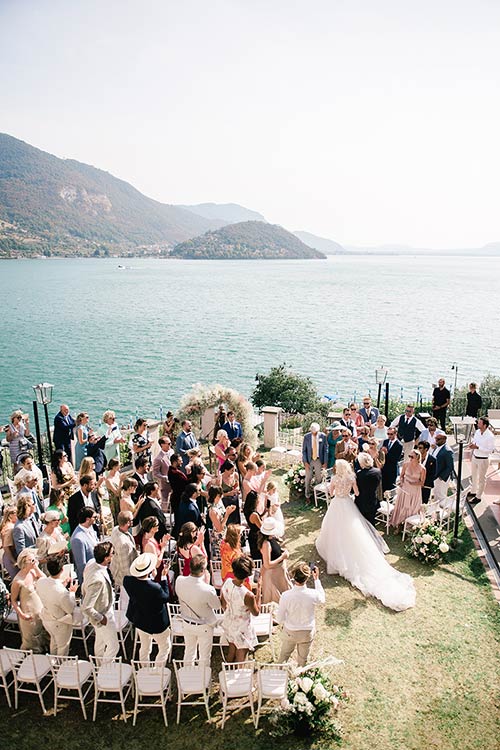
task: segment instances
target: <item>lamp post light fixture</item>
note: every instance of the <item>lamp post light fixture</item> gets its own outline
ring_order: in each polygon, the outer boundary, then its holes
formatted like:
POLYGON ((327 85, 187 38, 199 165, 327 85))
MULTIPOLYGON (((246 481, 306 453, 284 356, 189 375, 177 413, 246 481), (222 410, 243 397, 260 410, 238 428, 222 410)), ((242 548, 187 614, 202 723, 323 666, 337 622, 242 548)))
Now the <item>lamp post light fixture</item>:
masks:
POLYGON ((388 373, 388 370, 382 366, 380 368, 376 368, 375 372, 376 382, 378 386, 377 409, 380 409, 381 394, 381 390, 386 381, 388 373))
POLYGON ((451 547, 455 548, 462 542, 458 538, 458 528, 460 511, 461 483, 464 445, 469 443, 475 424, 475 419, 472 417, 449 417, 453 427, 455 439, 458 445, 458 458, 457 481, 456 502, 454 523, 453 538, 451 542, 451 547))
MULTIPOLYGON (((44 407, 47 435, 49 449, 50 459, 52 461, 53 454, 48 411, 48 406, 52 401, 52 392, 54 385, 44 382, 33 386, 36 397, 36 402, 34 402, 34 408, 36 403, 44 407)), ((42 463, 42 458, 40 455, 40 460, 42 463)))

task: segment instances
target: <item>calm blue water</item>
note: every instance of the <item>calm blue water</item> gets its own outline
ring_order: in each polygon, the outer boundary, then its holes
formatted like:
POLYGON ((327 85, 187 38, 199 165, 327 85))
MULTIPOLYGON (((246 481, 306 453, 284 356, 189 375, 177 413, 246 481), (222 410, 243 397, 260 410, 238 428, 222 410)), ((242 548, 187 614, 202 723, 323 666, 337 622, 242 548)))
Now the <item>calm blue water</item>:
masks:
POLYGON ((459 362, 458 384, 500 370, 500 293, 486 294, 500 274, 500 258, 464 258, 366 257, 332 257, 325 261, 189 261, 142 259, 3 261, 0 265, 0 287, 4 304, 0 330, 1 357, 0 423, 5 422, 14 407, 28 408, 33 397, 32 384, 45 380, 55 384, 53 414, 61 402, 69 403, 73 413, 85 408, 96 423, 105 408, 115 408, 121 422, 138 413, 154 417, 160 406, 173 409, 194 382, 221 382, 250 396, 256 374, 286 360, 296 371, 311 376, 321 394, 338 393, 345 398, 360 397, 369 389, 375 395, 374 368, 383 364, 389 368, 395 395, 414 400, 419 385, 427 396, 440 374, 453 384, 452 363, 459 362), (119 262, 132 266, 130 270, 118 270, 119 262))

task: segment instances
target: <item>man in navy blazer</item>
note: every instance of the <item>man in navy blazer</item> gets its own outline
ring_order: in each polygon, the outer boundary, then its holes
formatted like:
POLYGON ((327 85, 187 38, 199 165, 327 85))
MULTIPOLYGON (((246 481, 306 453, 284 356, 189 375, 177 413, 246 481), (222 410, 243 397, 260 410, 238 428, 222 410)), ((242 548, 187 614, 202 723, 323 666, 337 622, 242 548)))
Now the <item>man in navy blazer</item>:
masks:
POLYGON ((383 442, 382 449, 385 455, 385 462, 382 468, 382 485, 383 491, 392 490, 395 486, 398 473, 398 465, 403 453, 403 445, 397 438, 396 427, 390 426, 387 430, 388 438, 383 442))
POLYGON ((62 404, 59 411, 54 418, 54 423, 53 440, 55 448, 64 450, 67 454, 69 460, 71 461, 71 441, 73 438, 73 431, 76 425, 74 418, 71 416, 69 408, 66 404, 62 404))
POLYGON ((453 453, 446 444, 447 438, 447 434, 439 434, 435 436, 436 446, 433 455, 436 461, 434 485, 434 499, 441 503, 446 500, 449 482, 454 470, 454 462, 453 453))
POLYGON ((223 425, 222 430, 223 428, 226 432, 231 442, 235 439, 242 439, 242 428, 240 423, 236 421, 234 411, 228 411, 227 416, 227 421, 223 425))
POLYGON ((306 499, 310 499, 312 490, 313 480, 315 485, 322 481, 322 470, 326 469, 328 460, 328 446, 326 434, 320 431, 320 427, 318 423, 314 422, 310 424, 310 431, 304 436, 302 450, 302 457, 306 473, 305 482, 305 493, 306 499))

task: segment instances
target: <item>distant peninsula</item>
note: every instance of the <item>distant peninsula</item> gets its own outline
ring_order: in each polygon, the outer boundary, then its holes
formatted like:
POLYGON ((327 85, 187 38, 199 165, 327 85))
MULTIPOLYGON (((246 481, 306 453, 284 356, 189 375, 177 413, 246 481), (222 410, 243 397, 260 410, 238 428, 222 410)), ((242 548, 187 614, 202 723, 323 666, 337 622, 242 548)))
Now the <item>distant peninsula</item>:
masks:
POLYGON ((214 231, 210 231, 198 237, 176 244, 169 257, 185 259, 216 259, 231 260, 254 259, 322 259, 327 258, 323 253, 310 247, 305 244, 293 234, 280 226, 258 221, 247 221, 229 225, 214 231))

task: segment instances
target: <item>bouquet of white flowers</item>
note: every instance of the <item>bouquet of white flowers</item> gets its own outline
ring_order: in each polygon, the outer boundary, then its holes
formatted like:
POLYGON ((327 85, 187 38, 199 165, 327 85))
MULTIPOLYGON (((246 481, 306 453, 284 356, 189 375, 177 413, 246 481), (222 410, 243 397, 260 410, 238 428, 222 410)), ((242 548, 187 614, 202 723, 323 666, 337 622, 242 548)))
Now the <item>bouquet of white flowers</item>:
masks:
POLYGON ((285 484, 293 491, 299 494, 304 494, 305 490, 305 468, 303 464, 299 463, 289 470, 284 477, 285 484))
POLYGON ((314 733, 328 732, 329 739, 336 742, 340 742, 342 737, 342 728, 340 722, 334 717, 338 710, 348 700, 347 695, 341 686, 335 685, 326 673, 317 667, 301 670, 299 676, 289 679, 287 697, 282 703, 280 708, 275 710, 270 716, 271 732, 272 736, 283 736, 294 733, 300 736, 309 736, 314 733))
POLYGON ((449 546, 447 542, 447 536, 443 529, 430 520, 426 520, 421 526, 414 531, 406 548, 407 553, 421 561, 430 564, 434 564, 440 562, 445 554, 449 551, 449 546))

